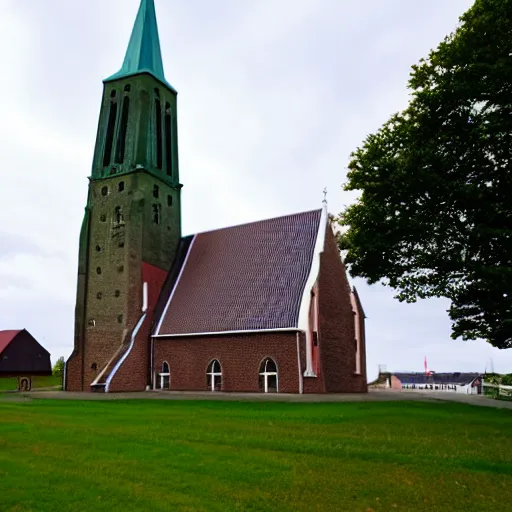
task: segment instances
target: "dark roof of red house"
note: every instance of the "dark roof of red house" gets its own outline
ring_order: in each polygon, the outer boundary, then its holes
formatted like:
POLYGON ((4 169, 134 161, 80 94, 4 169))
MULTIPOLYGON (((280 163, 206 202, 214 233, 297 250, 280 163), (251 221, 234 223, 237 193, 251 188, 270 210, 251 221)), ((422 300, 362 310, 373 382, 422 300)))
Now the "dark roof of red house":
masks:
POLYGON ((21 331, 22 330, 6 330, 4 331, 0 331, 0 355, 7 347, 21 331))
POLYGON ((259 330, 297 327, 302 297, 311 268, 320 226, 322 210, 316 210, 198 234, 193 239, 174 285, 163 298, 166 304, 155 334, 166 335, 259 330))

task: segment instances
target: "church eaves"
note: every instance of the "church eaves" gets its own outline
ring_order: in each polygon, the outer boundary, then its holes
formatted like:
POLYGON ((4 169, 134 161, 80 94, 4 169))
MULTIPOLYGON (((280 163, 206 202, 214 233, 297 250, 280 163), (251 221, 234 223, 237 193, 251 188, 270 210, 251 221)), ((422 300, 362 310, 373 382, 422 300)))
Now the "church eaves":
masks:
POLYGON ((166 81, 164 73, 155 8, 154 0, 141 0, 141 2, 122 67, 118 72, 103 81, 108 82, 130 76, 146 73, 150 74, 172 90, 176 92, 174 88, 166 81))

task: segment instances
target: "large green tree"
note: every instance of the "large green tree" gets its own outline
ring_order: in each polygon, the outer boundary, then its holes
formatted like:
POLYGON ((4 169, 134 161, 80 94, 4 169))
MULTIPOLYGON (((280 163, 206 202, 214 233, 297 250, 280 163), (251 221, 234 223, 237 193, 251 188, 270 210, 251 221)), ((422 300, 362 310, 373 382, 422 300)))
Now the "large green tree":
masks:
POLYGON ((412 70, 408 85, 412 97, 406 110, 395 115, 353 153, 344 190, 361 191, 359 199, 339 215, 338 222, 348 228, 339 241, 340 248, 347 251, 346 262, 352 275, 365 278, 369 283, 382 282, 396 289, 398 300, 413 302, 419 298, 446 297, 451 300, 450 316, 453 322, 452 338, 484 339, 498 348, 512 348, 512 0, 478 0, 461 18, 458 28, 412 70))

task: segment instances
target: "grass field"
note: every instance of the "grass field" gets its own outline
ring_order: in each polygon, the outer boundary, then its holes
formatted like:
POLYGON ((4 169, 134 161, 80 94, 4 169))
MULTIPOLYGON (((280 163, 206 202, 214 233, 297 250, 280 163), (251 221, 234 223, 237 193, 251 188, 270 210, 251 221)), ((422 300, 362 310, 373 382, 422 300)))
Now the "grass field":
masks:
MULTIPOLYGON (((35 389, 40 388, 60 386, 62 385, 62 381, 61 377, 49 376, 38 376, 32 378, 32 388, 35 389)), ((17 378, 0 378, 0 391, 12 391, 17 389, 17 378)))
POLYGON ((55 401, 37 400, 21 403, 6 396, 0 403, 0 508, 1 512, 46 511, 267 511, 430 511, 498 512, 512 510, 512 411, 445 403, 397 402, 313 404, 145 400, 129 401, 55 401))

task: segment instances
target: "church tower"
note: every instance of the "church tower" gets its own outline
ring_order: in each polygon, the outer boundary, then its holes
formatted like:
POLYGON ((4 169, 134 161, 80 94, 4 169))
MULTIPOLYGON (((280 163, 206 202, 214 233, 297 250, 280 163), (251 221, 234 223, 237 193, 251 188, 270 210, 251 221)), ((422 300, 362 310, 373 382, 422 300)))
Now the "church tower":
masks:
POLYGON ((180 200, 177 130, 177 93, 164 76, 155 9, 154 0, 142 0, 121 70, 105 80, 87 202, 80 238, 74 350, 66 365, 65 388, 70 391, 87 391, 144 390, 148 382, 151 315, 164 281, 176 254, 181 235, 180 200))

